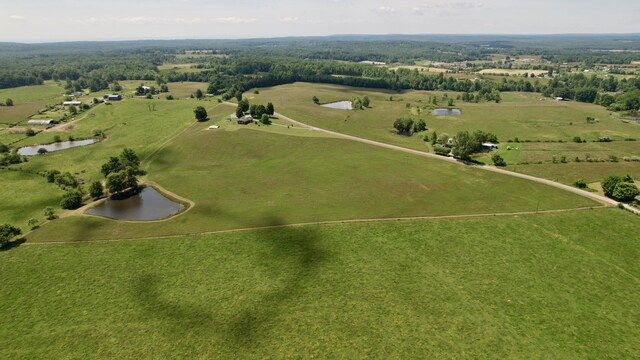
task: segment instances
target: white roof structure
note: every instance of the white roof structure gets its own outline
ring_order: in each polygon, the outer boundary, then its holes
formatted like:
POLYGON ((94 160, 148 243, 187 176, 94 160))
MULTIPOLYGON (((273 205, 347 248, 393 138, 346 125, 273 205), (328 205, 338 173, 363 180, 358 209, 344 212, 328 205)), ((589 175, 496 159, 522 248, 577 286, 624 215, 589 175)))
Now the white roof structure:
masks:
POLYGON ((217 129, 221 127, 218 125, 212 125, 207 129, 217 129))
POLYGON ((52 119, 32 119, 27 122, 28 125, 50 125, 55 123, 56 122, 52 119))
POLYGON ((63 105, 66 106, 70 105, 73 106, 77 106, 82 104, 82 102, 80 101, 67 101, 63 102, 63 105))
POLYGON ((491 148, 498 148, 498 145, 493 143, 482 143, 483 148, 484 147, 491 148))

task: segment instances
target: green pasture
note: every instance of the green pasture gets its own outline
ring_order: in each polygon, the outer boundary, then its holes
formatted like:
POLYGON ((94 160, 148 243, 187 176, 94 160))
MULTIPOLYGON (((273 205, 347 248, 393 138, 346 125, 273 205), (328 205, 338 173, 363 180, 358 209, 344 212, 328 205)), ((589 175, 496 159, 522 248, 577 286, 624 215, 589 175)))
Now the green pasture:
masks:
POLYGON ((582 179, 590 183, 602 181, 606 177, 610 175, 622 175, 629 174, 636 179, 640 179, 640 162, 621 162, 583 162, 577 163, 573 162, 552 164, 554 163, 520 165, 509 165, 506 169, 518 172, 561 182, 567 184, 573 184, 577 179, 582 179))
MULTIPOLYGON (((408 91, 400 93, 391 91, 353 88, 331 85, 296 83, 261 90, 260 95, 246 94, 250 101, 257 103, 273 102, 277 111, 312 125, 345 133, 418 149, 427 148, 415 136, 411 138, 396 135, 391 126, 396 118, 416 113, 414 108, 421 107, 420 117, 426 120, 429 130, 453 135, 462 130, 480 130, 495 133, 503 143, 508 140, 559 140, 570 141, 576 136, 592 141, 607 136, 613 139, 640 138, 640 124, 623 123, 616 115, 597 105, 574 102, 558 102, 534 93, 502 93, 503 101, 498 104, 493 102, 473 103, 456 102, 455 106, 463 111, 461 116, 432 116, 427 103, 429 96, 442 96, 443 92, 408 91), (357 111, 336 110, 315 105, 311 98, 316 95, 322 104, 365 95, 371 99, 371 108, 357 111), (597 123, 587 124, 586 117, 597 118, 597 123), (407 103, 411 104, 411 109, 406 108, 407 103)), ((448 92, 449 97, 455 97, 459 94, 448 92)), ((445 106, 445 102, 441 100, 439 106, 445 106)))
POLYGON ((64 90, 61 83, 57 83, 52 81, 47 81, 42 85, 26 86, 7 89, 0 89, 0 102, 4 103, 7 98, 11 98, 15 105, 10 107, 4 106, 0 106, 0 128, 4 125, 18 123, 26 119, 27 117, 36 113, 47 105, 61 102, 63 99, 64 90))
MULTIPOLYGON (((347 219, 497 213, 599 206, 595 202, 554 188, 469 167, 416 156, 342 139, 284 135, 286 127, 279 127, 281 134, 263 130, 264 126, 251 125, 231 131, 226 128, 207 130, 208 126, 228 116, 230 107, 221 105, 210 112, 211 122, 196 123, 166 144, 143 164, 148 178, 171 192, 195 202, 195 206, 188 212, 171 220, 153 223, 128 223, 87 216, 70 217, 53 222, 31 236, 32 241, 57 241, 123 238, 187 233, 269 225, 268 218, 276 216, 286 223, 298 223, 347 219)), ((149 151, 139 151, 143 159, 149 151)), ((94 162, 101 165, 106 159, 94 162)), ((89 151, 89 146, 78 153, 89 151)), ((113 150, 103 152, 113 154, 113 150)))
MULTIPOLYGON (((640 227, 637 217, 616 208, 537 215, 299 227, 147 240, 84 244, 24 245, 0 253, 0 271, 6 275, 0 293, 4 303, 0 310, 0 358, 149 358, 497 358, 640 358, 640 289, 638 285, 640 248, 636 240, 640 227)), ((268 222, 276 226, 284 221, 272 213, 268 222)))
MULTIPOLYGON (((59 204, 62 197, 63 193, 56 185, 48 183, 42 176, 22 172, 0 169, 0 197, 1 201, 0 210, 0 224, 8 223, 21 228, 25 232, 29 230, 27 223, 29 219, 34 218, 40 223, 45 222, 44 209, 47 207, 59 208, 59 204)), ((58 209, 57 213, 61 213, 58 209)))

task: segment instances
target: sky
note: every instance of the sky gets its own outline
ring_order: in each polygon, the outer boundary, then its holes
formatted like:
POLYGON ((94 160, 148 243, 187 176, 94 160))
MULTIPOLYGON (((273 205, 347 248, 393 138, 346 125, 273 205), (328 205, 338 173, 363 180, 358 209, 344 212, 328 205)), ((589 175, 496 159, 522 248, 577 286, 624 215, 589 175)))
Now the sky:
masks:
POLYGON ((548 34, 571 33, 640 33, 640 0, 491 0, 280 0, 79 0, 0 0, 0 41, 23 42, 43 42, 81 40, 176 39, 215 39, 296 36, 317 36, 341 34, 548 34))

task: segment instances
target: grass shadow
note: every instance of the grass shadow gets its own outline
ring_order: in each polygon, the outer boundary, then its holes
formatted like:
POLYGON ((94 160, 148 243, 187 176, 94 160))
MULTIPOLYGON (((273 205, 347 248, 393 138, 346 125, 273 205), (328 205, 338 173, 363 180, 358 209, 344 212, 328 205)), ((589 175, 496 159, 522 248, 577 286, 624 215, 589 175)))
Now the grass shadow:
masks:
POLYGON ((7 251, 18 247, 24 243, 26 242, 26 238, 23 237, 16 240, 8 242, 8 243, 1 247, 0 248, 0 252, 7 251))

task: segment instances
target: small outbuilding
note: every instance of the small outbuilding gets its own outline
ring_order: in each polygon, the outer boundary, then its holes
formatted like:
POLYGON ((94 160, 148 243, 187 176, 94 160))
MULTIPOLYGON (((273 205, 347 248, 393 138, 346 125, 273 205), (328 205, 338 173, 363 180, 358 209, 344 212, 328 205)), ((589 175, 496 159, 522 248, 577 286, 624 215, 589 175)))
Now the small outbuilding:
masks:
POLYGON ((28 125, 36 125, 49 126, 57 124, 57 121, 56 121, 52 119, 32 119, 27 122, 28 125))
POLYGON ((212 125, 207 128, 210 130, 214 129, 218 129, 221 127, 218 125, 212 125))
POLYGON ((80 101, 64 101, 62 105, 65 106, 79 106, 83 103, 80 101))
POLYGON ((240 118, 237 120, 238 124, 243 125, 245 125, 253 123, 254 121, 253 117, 251 115, 247 115, 240 118))
POLYGON ((488 149, 492 150, 493 149, 498 149, 498 145, 493 143, 482 143, 482 147, 488 149))
POLYGON ((122 98, 122 96, 118 94, 107 94, 102 97, 106 100, 113 101, 120 101, 122 98))

